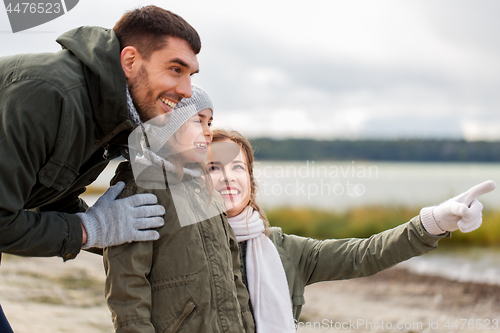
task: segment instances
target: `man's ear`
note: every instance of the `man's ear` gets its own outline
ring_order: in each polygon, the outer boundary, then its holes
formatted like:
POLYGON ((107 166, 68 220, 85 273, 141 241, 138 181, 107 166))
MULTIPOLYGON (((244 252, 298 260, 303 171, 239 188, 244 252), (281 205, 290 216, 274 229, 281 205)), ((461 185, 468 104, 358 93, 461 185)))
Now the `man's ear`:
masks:
POLYGON ((141 59, 140 55, 138 51, 135 47, 131 46, 126 46, 128 47, 123 48, 120 55, 122 67, 127 79, 129 79, 133 76, 135 71, 139 68, 140 59, 141 59))

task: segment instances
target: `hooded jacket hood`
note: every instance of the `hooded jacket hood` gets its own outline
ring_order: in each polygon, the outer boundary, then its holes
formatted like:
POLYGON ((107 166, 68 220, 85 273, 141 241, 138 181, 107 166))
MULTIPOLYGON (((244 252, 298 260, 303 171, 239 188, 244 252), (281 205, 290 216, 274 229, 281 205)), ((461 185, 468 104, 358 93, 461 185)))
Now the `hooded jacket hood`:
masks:
POLYGON ((115 128, 117 124, 129 119, 126 96, 126 78, 121 65, 120 56, 121 49, 119 41, 113 30, 99 27, 81 27, 68 31, 55 40, 65 49, 71 51, 84 65, 84 73, 95 117, 100 125, 103 133, 107 133, 115 128), (123 115, 117 119, 116 114, 123 115))

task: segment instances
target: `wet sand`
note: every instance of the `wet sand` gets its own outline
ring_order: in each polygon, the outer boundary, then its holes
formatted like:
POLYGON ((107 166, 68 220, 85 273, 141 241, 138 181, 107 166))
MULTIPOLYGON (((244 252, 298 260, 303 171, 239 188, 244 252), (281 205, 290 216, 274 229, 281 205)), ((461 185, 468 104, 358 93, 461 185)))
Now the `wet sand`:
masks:
MULTIPOLYGON (((351 280, 319 283, 306 287, 306 304, 303 308, 299 333, 334 332, 500 332, 500 322, 495 330, 494 320, 500 320, 500 286, 472 283, 455 282, 439 277, 417 275, 400 268, 392 268, 371 277, 351 280), (396 329, 399 322, 403 329, 396 329), (473 323, 475 328, 467 329, 473 323), (450 328, 445 327, 447 320, 450 328)), ((104 275, 101 256, 83 252, 76 260, 64 263, 58 258, 25 258, 3 255, 0 270, 0 301, 16 333, 52 333, 59 332, 90 333, 113 332, 111 318, 104 299, 104 275)))

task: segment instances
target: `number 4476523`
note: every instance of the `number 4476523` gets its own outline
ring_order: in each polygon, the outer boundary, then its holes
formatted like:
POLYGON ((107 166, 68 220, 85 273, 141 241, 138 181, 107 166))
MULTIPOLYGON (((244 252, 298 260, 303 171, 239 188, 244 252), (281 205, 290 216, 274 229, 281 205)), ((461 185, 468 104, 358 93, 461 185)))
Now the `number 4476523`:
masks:
POLYGON ((41 13, 51 14, 53 13, 57 14, 61 12, 61 4, 59 3, 17 3, 12 9, 12 3, 10 3, 6 6, 6 10, 9 14, 13 12, 20 13, 32 13, 30 14, 41 13))
POLYGON ((490 319, 455 319, 452 323, 449 318, 445 323, 444 327, 448 329, 465 329, 463 328, 472 329, 486 329, 484 330, 493 329, 498 329, 499 325, 498 319, 488 320, 490 319))

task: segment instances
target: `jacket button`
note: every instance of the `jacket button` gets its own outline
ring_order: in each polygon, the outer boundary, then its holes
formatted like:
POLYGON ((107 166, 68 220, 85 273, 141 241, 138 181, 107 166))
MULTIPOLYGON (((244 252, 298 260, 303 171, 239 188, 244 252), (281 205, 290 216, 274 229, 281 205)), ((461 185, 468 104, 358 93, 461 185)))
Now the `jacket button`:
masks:
POLYGON ((196 188, 194 191, 197 193, 200 193, 200 189, 196 188))
POLYGON ((66 256, 66 260, 68 260, 72 258, 73 257, 72 253, 68 253, 66 256))

